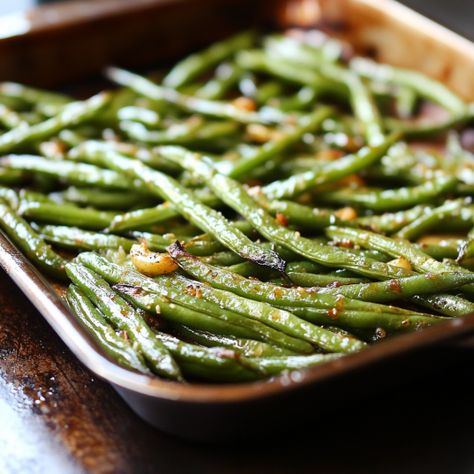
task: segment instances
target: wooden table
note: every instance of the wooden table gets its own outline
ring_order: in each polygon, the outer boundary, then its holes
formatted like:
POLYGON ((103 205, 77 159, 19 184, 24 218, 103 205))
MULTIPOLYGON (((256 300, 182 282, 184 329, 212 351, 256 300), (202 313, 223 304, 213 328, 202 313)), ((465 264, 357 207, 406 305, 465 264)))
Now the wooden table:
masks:
MULTIPOLYGON (((132 413, 110 386, 95 377, 78 362, 5 274, 0 271, 0 473, 29 473, 68 474, 85 471, 93 473, 166 473, 172 472, 241 473, 285 473, 289 472, 334 473, 454 473, 465 474, 474 472, 474 409, 471 386, 474 351, 459 351, 459 364, 451 369, 420 375, 419 380, 388 393, 379 393, 372 399, 360 401, 347 400, 345 407, 336 407, 338 414, 324 415, 318 424, 304 427, 301 433, 289 433, 267 442, 246 440, 227 446, 206 446, 180 440, 154 430, 132 413)), ((324 411, 324 406, 314 410, 324 411)))

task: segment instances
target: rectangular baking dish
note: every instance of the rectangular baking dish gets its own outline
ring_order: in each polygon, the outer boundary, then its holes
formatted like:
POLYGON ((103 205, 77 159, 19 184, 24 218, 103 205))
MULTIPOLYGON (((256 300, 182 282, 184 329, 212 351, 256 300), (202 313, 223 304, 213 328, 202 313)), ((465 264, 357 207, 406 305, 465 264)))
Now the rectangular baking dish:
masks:
MULTIPOLYGON (((98 74, 104 65, 112 63, 133 67, 138 67, 165 62, 239 29, 258 25, 264 28, 319 27, 352 43, 359 53, 368 54, 381 61, 420 70, 444 82, 468 100, 474 100, 474 44, 390 0, 186 0, 136 1, 104 0, 100 2, 77 1, 40 8, 19 16, 24 19, 23 29, 10 27, 10 36, 0 39, 0 80, 17 80, 44 86, 61 86, 82 81, 98 74)), ((61 298, 65 287, 46 281, 5 236, 0 232, 0 264, 82 363, 113 386, 135 412, 151 424, 165 431, 192 439, 219 440, 248 435, 248 427, 252 425, 252 435, 284 428, 302 421, 306 423, 324 410, 338 409, 345 400, 362 396, 386 384, 397 383, 434 365, 445 356, 444 348, 474 336, 474 315, 454 320, 416 333, 399 336, 333 362, 304 371, 281 376, 265 382, 238 384, 180 384, 138 374, 122 368, 106 357, 65 307, 61 298)))

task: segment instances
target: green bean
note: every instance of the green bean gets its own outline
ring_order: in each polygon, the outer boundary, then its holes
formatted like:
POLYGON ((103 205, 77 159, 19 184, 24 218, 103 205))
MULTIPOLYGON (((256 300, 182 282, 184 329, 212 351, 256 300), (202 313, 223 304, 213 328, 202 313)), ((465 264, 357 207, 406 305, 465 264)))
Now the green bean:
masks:
POLYGON ((229 266, 239 264, 244 262, 238 255, 233 252, 229 251, 221 251, 206 257, 205 256, 203 260, 207 263, 215 265, 224 266, 229 266))
POLYGON ((77 227, 57 226, 48 225, 39 228, 40 235, 46 241, 57 246, 74 249, 87 250, 99 250, 104 248, 117 249, 122 248, 128 252, 135 241, 114 235, 109 235, 101 233, 91 232, 77 227))
POLYGON ((462 244, 457 257, 457 262, 462 264, 463 263, 468 260, 474 257, 474 242, 473 238, 468 240, 464 241, 464 243, 462 244))
POLYGON ((317 93, 315 89, 308 86, 304 86, 295 94, 285 99, 281 99, 279 102, 279 108, 285 112, 302 110, 310 106, 316 102, 317 97, 317 93))
POLYGON ((294 175, 284 180, 276 181, 262 188, 263 193, 270 199, 277 199, 293 197, 308 190, 340 179, 355 173, 374 164, 386 154, 390 148, 400 137, 396 134, 391 134, 382 144, 371 147, 364 147, 356 154, 350 155, 330 163, 323 168, 294 175))
POLYGON ((405 139, 410 140, 431 138, 443 133, 444 133, 453 128, 462 125, 471 119, 469 115, 463 115, 461 116, 453 116, 443 120, 431 123, 419 122, 406 122, 392 118, 387 118, 383 121, 386 127, 389 131, 401 133, 405 139))
POLYGON ((363 247, 373 249, 384 252, 394 257, 402 256, 408 260, 416 271, 425 272, 440 272, 453 271, 454 267, 435 260, 427 255, 413 244, 405 240, 398 240, 391 238, 369 231, 350 228, 333 227, 329 227, 326 232, 328 236, 336 240, 347 240, 363 247))
MULTIPOLYGON (((367 231, 361 231, 357 229, 331 227, 327 229, 327 234, 331 237, 337 239, 347 239, 355 243, 364 247, 374 248, 396 257, 402 256, 408 260, 416 271, 423 272, 451 272, 455 271, 471 273, 469 270, 450 262, 439 262, 426 254, 414 245, 408 241, 402 240, 397 240, 367 231)), ((471 293, 474 291, 474 285, 466 285, 461 290, 471 293)))
POLYGON ((420 275, 416 275, 409 277, 378 282, 352 284, 334 288, 324 288, 319 291, 324 294, 341 295, 359 300, 381 303, 384 303, 406 298, 416 295, 428 294, 449 291, 459 288, 466 284, 474 282, 474 274, 454 272, 442 272, 438 273, 427 273, 420 275))
POLYGON ((163 101, 191 113, 195 113, 223 119, 228 119, 243 123, 251 123, 255 122, 266 123, 281 122, 286 120, 286 115, 275 110, 263 110, 259 112, 252 112, 243 110, 230 103, 219 101, 213 101, 196 97, 184 95, 172 89, 159 86, 145 78, 122 69, 114 68, 108 68, 106 71, 107 77, 111 80, 121 85, 129 87, 136 92, 155 101, 163 101))
POLYGON ((106 321, 104 315, 96 308, 85 294, 76 285, 70 285, 67 292, 67 300, 71 309, 77 318, 106 354, 121 365, 125 367, 145 373, 149 373, 149 370, 145 364, 142 355, 135 350, 126 339, 118 335, 106 321))
MULTIPOLYGON (((236 254, 232 252, 228 251, 221 251, 204 258, 205 262, 210 264, 222 266, 228 266, 243 263, 244 261, 236 254)), ((273 249, 287 262, 298 259, 299 257, 297 254, 280 245, 276 245, 270 242, 262 242, 260 245, 265 248, 273 249)), ((192 253, 190 249, 187 246, 186 248, 192 253)), ((263 268, 259 266, 261 272, 263 268)), ((247 263, 252 263, 250 262, 244 262, 247 263)))
POLYGON ((160 144, 182 144, 197 143, 209 140, 213 140, 234 134, 239 128, 238 124, 229 121, 223 122, 214 122, 206 123, 199 120, 188 120, 187 122, 174 124, 167 128, 162 130, 150 130, 140 123, 128 121, 120 123, 120 129, 130 138, 144 143, 157 145, 160 144))
POLYGON ((180 288, 184 291, 193 292, 198 292, 204 300, 210 301, 222 307, 263 323, 290 336, 298 338, 316 345, 329 352, 353 352, 362 349, 365 345, 362 341, 354 340, 340 336, 321 327, 309 324, 285 310, 275 308, 265 303, 247 298, 178 276, 179 275, 160 277, 156 279, 168 287, 180 288))
POLYGON ((87 135, 84 134, 77 130, 66 129, 59 131, 58 137, 60 141, 69 147, 73 147, 78 145, 88 139, 87 135))
POLYGON ((149 149, 144 147, 127 143, 117 142, 105 142, 97 140, 87 140, 82 142, 68 152, 66 158, 75 161, 84 161, 92 164, 96 164, 99 156, 106 154, 112 157, 116 153, 140 160, 145 164, 151 167, 170 174, 175 174, 180 170, 177 166, 155 153, 153 149, 149 149))
POLYGON ((139 179, 151 193, 169 201, 180 214, 202 230, 211 234, 226 247, 232 250, 243 258, 279 271, 284 271, 285 263, 274 251, 263 249, 245 236, 242 232, 237 229, 219 212, 207 206, 197 199, 195 195, 172 178, 158 171, 152 169, 135 160, 129 159, 118 154, 111 155, 105 154, 99 158, 105 165, 123 173, 131 178, 139 179))
POLYGON ((417 105, 419 96, 417 92, 413 88, 405 86, 399 86, 395 96, 396 104, 397 115, 403 119, 409 118, 413 116, 417 105))
POLYGON ((113 291, 104 279, 89 269, 76 263, 67 263, 66 272, 71 280, 98 308, 111 323, 120 330, 125 331, 153 370, 160 375, 173 379, 181 379, 180 371, 178 366, 163 344, 158 341, 140 313, 132 308, 129 304, 113 291))
POLYGON ((438 260, 441 260, 446 258, 455 259, 457 258, 459 249, 462 246, 463 240, 457 239, 451 239, 447 240, 445 239, 439 241, 435 244, 430 244, 422 242, 417 245, 424 253, 438 260))
MULTIPOLYGON (((153 208, 133 210, 126 213, 117 215, 112 222, 110 228, 111 231, 121 231, 140 228, 153 224, 160 223, 180 215, 173 206, 166 202, 153 208)), ((93 141, 89 141, 84 143, 69 153, 69 157, 75 160, 82 159, 101 166, 108 161, 113 161, 124 157, 117 147, 112 147, 102 143, 93 141)), ((203 203, 212 207, 218 205, 218 200, 211 194, 203 190, 203 192, 195 191, 196 195, 203 203)), ((160 159, 165 163, 169 164, 173 169, 177 166, 168 160, 160 159)), ((153 158, 158 155, 153 155, 153 158)))
POLYGON ((318 308, 304 307, 290 308, 293 313, 315 324, 330 325, 345 327, 352 329, 372 329, 381 328, 392 332, 408 332, 446 321, 448 319, 443 317, 417 313, 409 314, 398 314, 377 312, 361 311, 343 311, 331 313, 318 308))
POLYGON ((457 182, 456 178, 444 176, 440 176, 417 186, 379 191, 360 191, 348 190, 336 191, 324 193, 321 197, 325 202, 347 204, 361 207, 379 212, 403 209, 428 202, 437 197, 447 193, 455 189, 457 182))
MULTIPOLYGON (((213 288, 176 276, 159 277, 153 280, 141 278, 141 287, 148 291, 159 287, 162 295, 165 287, 168 295, 172 292, 179 292, 182 298, 186 295, 193 295, 200 294, 203 298, 193 298, 193 308, 197 309, 198 304, 205 305, 209 301, 222 308, 221 314, 224 309, 244 316, 266 325, 290 337, 295 337, 318 345, 325 349, 333 352, 358 350, 363 347, 363 343, 356 341, 350 341, 321 328, 307 324, 283 310, 277 310, 268 305, 237 296, 231 293, 213 288)), ((84 258, 84 254, 80 254, 80 261, 84 258)), ((286 345, 287 348, 294 349, 286 345)))
POLYGON ((117 214, 110 223, 109 230, 115 232, 129 230, 146 227, 146 226, 160 223, 179 216, 179 213, 167 202, 163 203, 156 206, 157 207, 133 210, 123 214, 117 214))
POLYGON ((86 229, 95 230, 101 230, 109 226, 115 214, 110 212, 97 210, 93 208, 83 208, 75 206, 71 204, 62 204, 43 202, 26 202, 21 204, 19 211, 21 215, 28 217, 30 219, 52 224, 71 226, 75 226, 86 229))
POLYGON ((342 52, 342 45, 337 41, 325 38, 323 42, 317 46, 313 44, 280 34, 276 34, 267 37, 264 42, 265 49, 276 53, 278 52, 282 57, 289 58, 302 65, 313 68, 317 65, 330 64, 334 63, 341 58, 342 52))
POLYGON ((316 54, 317 50, 301 43, 290 38, 274 38, 266 41, 265 46, 267 50, 276 60, 281 59, 288 61, 295 64, 305 66, 315 70, 322 75, 332 81, 343 84, 348 90, 350 95, 350 100, 355 116, 364 126, 366 138, 368 143, 374 145, 379 144, 383 139, 383 131, 381 118, 371 93, 359 77, 350 70, 334 63, 326 61, 316 54))
POLYGON ((163 84, 168 87, 175 88, 179 88, 188 83, 202 73, 241 50, 251 47, 254 40, 254 35, 250 32, 244 32, 212 45, 206 49, 200 52, 191 55, 176 64, 165 77, 163 80, 163 84))
POLYGON ((218 241, 205 239, 201 239, 197 237, 191 239, 180 236, 179 237, 174 234, 157 235, 146 232, 139 232, 135 231, 130 234, 137 239, 146 241, 148 247, 152 250, 166 251, 167 247, 172 244, 178 239, 185 242, 183 244, 188 251, 194 255, 205 256, 211 255, 222 248, 222 246, 218 241))
POLYGON ((334 354, 314 354, 306 356, 291 356, 269 357, 265 357, 252 359, 248 359, 247 365, 253 366, 257 369, 264 370, 267 375, 277 375, 285 371, 300 370, 331 361, 337 360, 342 354, 332 353, 334 354))
MULTIPOLYGON (((413 221, 414 221, 423 215, 429 208, 424 205, 419 205, 409 209, 392 213, 386 213, 379 215, 371 215, 363 217, 360 217, 354 222, 360 226, 379 233, 392 234, 398 231, 413 221)), ((341 224, 333 224, 339 226, 341 224)))
POLYGON ((368 310, 403 313, 407 311, 386 306, 372 305, 355 300, 347 299, 339 299, 332 296, 328 298, 317 289, 295 288, 286 288, 269 283, 245 278, 226 269, 208 265, 185 251, 179 243, 175 243, 168 249, 170 254, 185 272, 200 280, 220 290, 231 291, 237 295, 280 306, 289 306, 294 307, 307 306, 333 310, 342 307, 349 310, 368 310))
POLYGON ((323 273, 327 270, 324 267, 314 262, 305 260, 301 261, 292 261, 288 263, 287 268, 287 272, 314 273, 323 273))
POLYGON ((454 201, 447 201, 442 205, 436 208, 424 211, 425 213, 402 228, 394 235, 397 237, 409 240, 413 240, 433 229, 437 227, 446 219, 461 209, 467 203, 463 200, 456 200, 454 201))
POLYGON ((300 67, 296 67, 291 63, 280 59, 276 60, 263 52, 256 50, 241 51, 236 57, 237 64, 244 69, 270 74, 285 81, 292 83, 310 87, 318 93, 322 93, 332 95, 338 98, 342 96, 345 98, 347 94, 345 88, 339 84, 325 78, 311 69, 300 67))
POLYGON ((64 107, 64 109, 55 116, 43 122, 34 125, 23 127, 18 127, 3 134, 0 138, 0 153, 3 154, 11 152, 20 147, 35 141, 44 140, 56 134, 61 130, 68 127, 82 123, 93 118, 107 103, 110 96, 107 94, 98 94, 83 102, 75 102, 64 107))
POLYGON ((422 306, 446 316, 457 317, 461 317, 469 314, 474 311, 474 304, 467 300, 458 296, 449 294, 438 294, 434 295, 417 295, 412 297, 410 300, 422 306))
POLYGON ((20 184, 24 179, 24 172, 20 170, 16 170, 8 168, 0 168, 0 185, 10 185, 8 186, 20 184))
POLYGON ((330 116, 332 112, 329 108, 323 107, 308 115, 301 118, 298 125, 292 131, 284 133, 280 138, 271 141, 259 148, 253 154, 241 158, 232 164, 231 168, 226 174, 234 178, 241 178, 262 164, 276 155, 280 154, 296 142, 300 141, 303 135, 307 133, 313 132, 319 128, 323 120, 330 116))
POLYGON ((117 118, 121 121, 129 121, 138 122, 150 126, 158 126, 160 123, 160 118, 159 114, 155 111, 151 109, 142 107, 132 106, 124 106, 118 110, 117 114, 117 118))
MULTIPOLYGON (((227 267, 228 270, 241 276, 265 279, 275 275, 276 272, 268 271, 260 266, 254 264, 250 262, 245 261, 231 265, 227 267)), ((197 254, 189 251, 190 254, 195 255, 197 254)), ((277 272, 275 276, 279 276, 277 272)), ((205 263, 211 263, 210 261, 205 263)), ((285 273, 287 274, 287 270, 285 273)))
POLYGON ((261 234, 266 238, 312 261, 327 266, 348 268, 361 275, 372 277, 376 275, 388 278, 398 276, 408 276, 405 271, 387 265, 370 258, 316 242, 310 239, 304 238, 300 234, 282 226, 261 208, 256 203, 240 183, 226 176, 217 174, 195 153, 190 153, 180 147, 162 147, 160 151, 187 169, 191 169, 204 179, 216 195, 232 208, 238 212, 261 234))
POLYGON ((228 336, 233 336, 244 338, 253 338, 257 340, 265 339, 266 335, 261 335, 258 326, 256 330, 252 329, 252 325, 242 325, 236 324, 243 321, 236 316, 227 318, 228 314, 224 312, 223 317, 216 317, 181 305, 174 302, 170 302, 167 297, 163 297, 156 293, 149 292, 144 290, 140 287, 127 284, 118 283, 112 287, 126 299, 139 308, 152 314, 158 314, 159 310, 159 317, 164 319, 169 323, 175 324, 179 327, 185 325, 198 330, 207 331, 213 334, 228 336))
POLYGON ((274 81, 267 81, 259 86, 256 92, 255 99, 258 104, 265 104, 271 100, 282 94, 283 90, 283 86, 280 82, 274 81))
POLYGON ((333 210, 314 208, 291 201, 277 200, 267 200, 264 195, 256 195, 255 198, 262 207, 273 215, 278 214, 282 214, 287 219, 289 224, 293 224, 306 229, 317 230, 321 230, 331 225, 351 224, 351 222, 340 220, 333 210))
POLYGON ((156 337, 170 352, 180 365, 185 374, 209 380, 218 381, 252 381, 266 376, 269 370, 264 370, 260 361, 256 361, 249 364, 246 359, 233 351, 228 349, 211 349, 196 345, 184 342, 168 334, 156 331, 155 333, 156 337))
POLYGON ((3 230, 13 242, 35 265, 48 274, 56 278, 62 279, 65 277, 64 270, 65 261, 53 251, 35 231, 30 226, 30 225, 0 199, 0 226, 3 230))
MULTIPOLYGON (((181 234, 178 240, 185 240, 185 247, 192 253, 198 255, 210 255, 220 251, 225 247, 218 241, 208 234, 195 235, 195 232, 192 232, 193 238, 189 240, 183 233, 183 229, 177 229, 181 234)), ((139 239, 144 239, 151 245, 157 246, 159 250, 164 250, 178 238, 175 234, 158 235, 147 232, 134 231, 130 234, 139 239), (173 235, 175 240, 171 240, 173 235)), ((232 222, 232 226, 238 229, 246 235, 251 234, 252 229, 247 229, 247 223, 243 221, 232 222)), ((260 245, 265 248, 271 248, 269 244, 264 243, 260 245)), ((236 254, 232 252, 229 252, 236 258, 240 261, 240 257, 236 254)), ((281 254, 281 249, 278 249, 278 254, 281 254)), ((289 256, 287 251, 284 256, 285 257, 289 256)))
POLYGON ((183 325, 176 325, 172 327, 173 332, 187 340, 200 344, 207 347, 224 347, 232 350, 247 357, 268 357, 294 354, 291 351, 259 341, 248 339, 238 338, 231 336, 218 335, 183 325))
POLYGON ((346 277, 337 276, 330 274, 319 274, 303 272, 287 271, 287 275, 293 284, 304 287, 313 287, 330 286, 349 285, 359 283, 364 280, 360 278, 346 277))
POLYGON ((22 126, 27 126, 27 123, 25 122, 20 114, 9 108, 5 104, 0 104, 0 124, 7 129, 11 129, 22 126))
POLYGON ((359 74, 370 79, 382 82, 391 82, 412 88, 418 94, 423 97, 439 104, 455 115, 464 113, 466 109, 464 101, 439 82, 432 79, 420 73, 410 70, 398 68, 384 64, 378 64, 368 59, 357 57, 350 62, 350 67, 359 74))
POLYGON ((82 188, 71 186, 63 191, 50 194, 53 199, 60 202, 65 201, 82 206, 88 206, 105 210, 121 210, 130 208, 138 205, 149 204, 149 199, 138 193, 124 193, 123 191, 111 190, 106 190, 98 188, 82 188))
MULTIPOLYGON (((261 340, 301 353, 307 353, 312 351, 312 346, 303 340, 292 337, 260 322, 249 318, 192 295, 192 287, 187 285, 167 284, 172 280, 154 279, 148 278, 136 272, 112 263, 106 259, 92 253, 82 253, 77 257, 78 261, 98 273, 111 284, 119 284, 131 287, 129 291, 120 287, 120 292, 127 291, 128 298, 133 298, 134 303, 146 310, 156 312, 157 306, 160 311, 171 309, 167 316, 172 318, 179 309, 181 317, 187 316, 186 320, 177 321, 187 325, 193 325, 196 319, 195 312, 214 317, 211 319, 241 327, 241 332, 230 333, 238 336, 261 340), (185 307, 189 311, 182 315, 181 307, 185 307), (194 312, 190 317, 189 309, 194 312), (171 307, 165 306, 173 303, 171 307)), ((222 324, 217 331, 213 331, 209 326, 201 325, 196 328, 222 334, 222 324)), ((223 332, 226 336, 230 332, 223 332)))
POLYGON ((59 162, 36 156, 30 155, 9 155, 0 159, 0 166, 4 166, 10 169, 38 173, 58 179, 64 180, 73 185, 85 185, 96 186, 108 189, 120 189, 127 190, 131 188, 138 190, 141 188, 131 179, 115 171, 103 169, 97 167, 93 165, 81 163, 73 163, 65 161, 59 162))
POLYGON ((57 105, 64 106, 73 100, 70 97, 56 92, 53 92, 31 87, 22 84, 11 82, 4 82, 0 84, 0 96, 11 98, 23 103, 40 107, 47 105, 57 105))
POLYGON ((133 91, 127 88, 118 88, 111 93, 112 95, 111 100, 107 107, 98 119, 97 124, 103 127, 109 126, 114 127, 116 126, 120 109, 131 104, 135 102, 137 98, 137 94, 133 91))
POLYGON ((195 92, 195 96, 210 100, 218 100, 223 98, 228 90, 238 82, 242 74, 241 69, 234 64, 230 63, 223 63, 217 67, 214 78, 207 82, 195 92))
POLYGON ((0 186, 0 200, 4 200, 13 210, 17 211, 23 203, 28 202, 34 202, 55 203, 49 196, 39 193, 23 189, 16 193, 14 190, 0 186))

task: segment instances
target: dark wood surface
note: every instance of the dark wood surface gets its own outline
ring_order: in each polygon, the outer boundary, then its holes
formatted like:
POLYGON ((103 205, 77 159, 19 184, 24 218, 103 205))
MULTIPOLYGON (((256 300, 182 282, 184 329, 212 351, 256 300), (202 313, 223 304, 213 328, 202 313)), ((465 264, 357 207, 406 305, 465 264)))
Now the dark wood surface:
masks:
MULTIPOLYGON (((421 375, 417 380, 389 392, 382 392, 368 400, 350 400, 333 415, 322 415, 319 422, 271 440, 242 441, 231 445, 211 446, 183 441, 156 431, 134 415, 109 385, 97 379, 80 364, 6 275, 0 271, 0 473, 28 473, 69 474, 86 471, 92 473, 184 473, 188 472, 223 473, 307 473, 452 473, 466 474, 474 472, 474 405, 472 401, 472 369, 474 362, 474 351, 459 351, 459 363, 449 369, 421 375)), ((326 407, 314 407, 324 413, 326 407)))

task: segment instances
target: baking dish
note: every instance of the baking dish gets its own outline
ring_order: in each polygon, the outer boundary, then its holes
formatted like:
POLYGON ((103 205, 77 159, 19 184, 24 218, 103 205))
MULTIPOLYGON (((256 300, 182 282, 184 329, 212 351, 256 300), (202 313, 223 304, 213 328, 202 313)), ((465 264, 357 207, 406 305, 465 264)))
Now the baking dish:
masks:
MULTIPOLYGON (((139 0, 133 3, 106 0, 98 3, 73 2, 37 10, 29 31, 19 31, 0 41, 0 50, 7 58, 0 68, 0 78, 54 86, 80 82, 99 72, 101 67, 110 62, 136 67, 170 59, 241 28, 258 25, 264 28, 281 28, 291 26, 319 27, 347 40, 362 54, 368 54, 384 62, 418 69, 443 81, 467 99, 474 99, 474 45, 392 1, 347 0, 227 1, 218 0, 154 1, 139 0), (25 78, 21 60, 31 62, 31 76, 25 78), (59 62, 64 56, 72 63, 69 69, 59 62), (95 51, 85 55, 91 40, 95 51)), ((238 435, 246 436, 248 427, 252 425, 252 435, 316 416, 322 407, 337 408, 346 399, 359 396, 386 383, 396 382, 426 368, 443 346, 474 334, 474 315, 452 321, 415 333, 396 337, 360 352, 309 370, 281 376, 266 382, 225 385, 180 384, 147 377, 125 370, 106 358, 68 311, 61 299, 62 287, 45 280, 4 236, 0 233, 0 263, 77 357, 92 371, 112 384, 133 410, 156 427, 185 437, 216 440, 238 435)))

